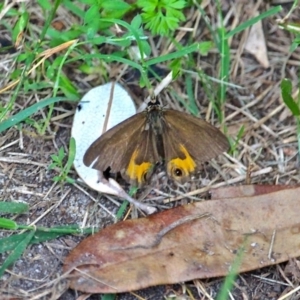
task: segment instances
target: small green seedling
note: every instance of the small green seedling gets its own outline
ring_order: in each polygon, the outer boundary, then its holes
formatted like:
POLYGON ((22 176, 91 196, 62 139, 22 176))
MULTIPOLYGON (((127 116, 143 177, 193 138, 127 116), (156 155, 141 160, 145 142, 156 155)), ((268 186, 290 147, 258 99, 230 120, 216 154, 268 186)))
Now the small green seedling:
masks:
POLYGON ((63 183, 65 182, 73 184, 75 181, 74 179, 68 176, 70 170, 73 164, 75 156, 76 150, 76 146, 74 138, 71 138, 70 143, 68 160, 64 166, 64 160, 66 156, 66 154, 64 151, 63 147, 60 148, 57 155, 55 154, 51 155, 52 162, 49 167, 49 170, 58 169, 60 170, 59 175, 53 177, 53 181, 63 183))

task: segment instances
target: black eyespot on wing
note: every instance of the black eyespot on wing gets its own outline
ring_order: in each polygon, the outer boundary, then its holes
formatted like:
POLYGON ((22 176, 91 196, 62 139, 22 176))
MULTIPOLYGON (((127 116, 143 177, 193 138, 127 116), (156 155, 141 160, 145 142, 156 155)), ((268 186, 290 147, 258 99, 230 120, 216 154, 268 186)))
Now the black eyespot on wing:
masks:
POLYGON ((180 168, 176 168, 175 170, 174 168, 174 176, 179 177, 181 177, 183 174, 182 170, 180 168))
POLYGON ((81 111, 82 107, 82 105, 80 104, 78 104, 77 109, 79 111, 81 111))

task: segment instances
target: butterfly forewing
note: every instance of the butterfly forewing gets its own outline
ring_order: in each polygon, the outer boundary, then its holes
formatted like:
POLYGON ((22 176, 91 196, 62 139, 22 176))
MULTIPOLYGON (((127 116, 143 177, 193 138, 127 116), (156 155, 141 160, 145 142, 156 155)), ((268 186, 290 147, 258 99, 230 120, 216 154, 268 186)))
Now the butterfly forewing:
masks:
POLYGON ((141 134, 142 130, 146 121, 144 112, 142 112, 133 116, 117 125, 103 134, 95 141, 91 145, 86 152, 83 159, 85 165, 101 171, 105 171, 109 166, 112 172, 116 172, 122 169, 126 168, 124 160, 124 153, 128 153, 128 149, 132 149, 132 146, 135 145, 135 141, 134 137, 141 134))

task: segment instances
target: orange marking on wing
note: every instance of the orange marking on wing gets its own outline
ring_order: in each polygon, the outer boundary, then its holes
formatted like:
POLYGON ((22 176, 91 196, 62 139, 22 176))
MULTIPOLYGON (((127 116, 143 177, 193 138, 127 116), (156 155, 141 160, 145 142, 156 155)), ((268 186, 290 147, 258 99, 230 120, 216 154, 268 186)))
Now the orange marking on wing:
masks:
POLYGON ((187 176, 194 171, 196 167, 196 163, 195 162, 189 154, 189 153, 185 147, 181 144, 180 143, 180 148, 181 152, 185 155, 185 158, 184 159, 176 158, 171 160, 168 164, 168 173, 171 174, 173 169, 179 168, 180 169, 184 172, 184 176, 187 176))
POLYGON ((135 161, 139 151, 137 150, 135 150, 132 155, 126 171, 126 174, 129 176, 130 180, 137 180, 139 184, 143 183, 144 181, 145 176, 149 170, 151 167, 152 169, 152 164, 149 162, 144 162, 140 164, 136 164, 136 162, 135 161))

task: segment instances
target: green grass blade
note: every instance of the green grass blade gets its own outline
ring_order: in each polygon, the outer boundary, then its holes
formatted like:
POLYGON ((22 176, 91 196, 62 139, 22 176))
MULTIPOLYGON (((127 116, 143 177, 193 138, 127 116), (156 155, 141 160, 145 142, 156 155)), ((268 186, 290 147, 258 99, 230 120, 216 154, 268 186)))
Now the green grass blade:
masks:
POLYGON ((0 278, 1 278, 7 268, 11 265, 19 258, 20 258, 26 248, 32 239, 35 233, 34 231, 30 231, 32 232, 28 232, 26 236, 19 242, 11 253, 3 263, 0 269, 0 278))
POLYGON ((293 116, 299 116, 300 114, 300 110, 298 105, 294 100, 292 96, 292 84, 290 80, 288 79, 283 79, 281 82, 281 92, 283 100, 286 105, 290 110, 292 112, 293 116))
POLYGON ((53 103, 59 102, 60 101, 64 101, 68 100, 68 99, 61 97, 55 97, 53 98, 49 98, 40 102, 36 103, 33 105, 8 118, 8 119, 0 123, 0 133, 24 120, 31 115, 37 112, 38 110, 43 108, 53 103))
POLYGON ((48 227, 49 231, 40 230, 40 228, 37 228, 37 230, 32 240, 31 240, 30 244, 36 244, 44 242, 50 240, 55 239, 61 236, 63 236, 69 234, 89 234, 93 232, 97 232, 97 229, 93 228, 89 228, 83 229, 76 225, 75 226, 71 225, 73 226, 64 226, 49 228, 48 227))
POLYGON ((65 167, 66 169, 67 174, 70 170, 73 164, 75 158, 76 152, 76 142, 74 138, 72 137, 71 136, 69 147, 69 153, 67 162, 65 167))
POLYGON ((276 6, 270 9, 265 12, 261 13, 256 17, 250 19, 241 24, 231 31, 226 34, 225 38, 227 39, 251 26, 259 21, 278 13, 282 10, 282 7, 280 6, 276 6))
MULTIPOLYGON (((33 237, 28 244, 35 244, 58 238, 58 237, 69 234, 90 234, 98 231, 94 228, 80 228, 79 225, 69 225, 67 226, 60 226, 49 228, 41 228, 37 227, 35 233, 33 237)), ((0 239, 0 253, 3 253, 7 251, 12 251, 29 233, 23 233, 21 234, 16 234, 0 239)), ((28 225, 23 228, 30 229, 28 225)), ((19 228, 24 227, 20 225, 16 226, 19 228)))
POLYGON ((115 300, 116 298, 116 294, 106 294, 101 296, 101 300, 115 300))
POLYGON ((68 64, 74 61, 83 60, 85 60, 96 59, 100 61, 103 60, 106 62, 119 62, 123 64, 128 65, 132 67, 141 71, 143 71, 141 65, 131 60, 125 58, 118 55, 111 54, 107 55, 108 54, 102 54, 96 53, 94 54, 85 54, 77 56, 75 57, 77 58, 68 59, 66 63, 68 64))
POLYGON ((245 243, 247 238, 246 238, 243 244, 239 249, 237 253, 236 257, 231 266, 229 274, 225 277, 225 280, 220 291, 217 296, 216 300, 224 300, 229 298, 228 296, 229 292, 233 289, 234 283, 238 275, 238 271, 240 267, 243 258, 243 254, 245 250, 245 243))
POLYGON ((10 213, 15 214, 22 213, 28 211, 29 205, 25 203, 11 202, 5 202, 1 201, 0 204, 0 212, 3 213, 10 213))
POLYGON ((196 101, 195 97, 194 96, 193 86, 193 82, 192 78, 190 74, 186 74, 185 82, 186 86, 186 89, 188 97, 189 102, 188 103, 188 111, 192 114, 196 116, 198 115, 199 111, 196 101))
POLYGON ((29 233, 24 233, 20 234, 16 234, 0 239, 0 254, 5 252, 13 250, 28 234, 29 233))
POLYGON ((180 58, 186 55, 196 51, 199 49, 199 45, 200 44, 196 43, 182 49, 175 52, 150 59, 147 61, 145 63, 146 66, 150 66, 154 64, 158 64, 166 61, 170 61, 175 59, 180 58))
POLYGON ((223 115, 223 106, 225 102, 226 98, 227 82, 228 82, 230 67, 230 51, 228 43, 228 41, 225 37, 225 28, 220 28, 218 31, 220 43, 219 45, 219 49, 221 57, 221 66, 220 73, 219 77, 221 81, 220 83, 218 99, 219 102, 216 108, 216 112, 218 113, 219 121, 222 122, 224 118, 223 115))
POLYGON ((120 207, 117 212, 116 216, 117 220, 120 220, 124 214, 129 205, 129 203, 126 199, 125 201, 123 201, 120 207))

